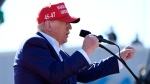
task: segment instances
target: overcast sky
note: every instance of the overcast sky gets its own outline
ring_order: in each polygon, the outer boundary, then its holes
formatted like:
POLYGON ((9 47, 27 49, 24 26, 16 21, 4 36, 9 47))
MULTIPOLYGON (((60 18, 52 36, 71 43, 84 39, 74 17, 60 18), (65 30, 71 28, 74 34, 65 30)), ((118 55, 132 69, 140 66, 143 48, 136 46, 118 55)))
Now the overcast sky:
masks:
MULTIPOLYGON (((108 39, 106 34, 109 32, 111 25, 114 29, 114 31, 117 35, 117 44, 120 45, 130 45, 135 38, 136 34, 140 35, 139 36, 139 40, 143 42, 144 47, 149 48, 150 48, 150 39, 149 41, 150 33, 150 23, 149 25, 150 19, 150 0, 64 0, 65 3, 70 15, 78 16, 82 18, 81 19, 80 23, 76 24, 72 24, 73 28, 70 35, 68 39, 69 40, 67 44, 65 45, 68 47, 81 46, 82 44, 83 38, 79 36, 80 30, 83 29, 91 31, 93 34, 100 35, 100 34, 104 36, 104 38, 108 39)), ((46 4, 50 3, 54 3, 64 1, 62 0, 5 0, 5 1, 1 9, 4 13, 4 17, 5 21, 4 23, 0 25, 0 52, 7 51, 13 51, 17 49, 23 39, 25 38, 29 35, 34 33, 37 32, 37 24, 36 20, 39 10, 46 4)))

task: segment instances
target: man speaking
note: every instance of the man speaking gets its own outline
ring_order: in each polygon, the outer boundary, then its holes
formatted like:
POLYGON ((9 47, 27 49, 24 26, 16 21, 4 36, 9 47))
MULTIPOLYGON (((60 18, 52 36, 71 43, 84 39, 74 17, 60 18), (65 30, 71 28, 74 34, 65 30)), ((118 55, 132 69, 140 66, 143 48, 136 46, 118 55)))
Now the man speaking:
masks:
MULTIPOLYGON (((119 73, 119 68, 121 68, 121 63, 113 56, 111 56, 107 58, 96 63, 91 63, 91 62, 89 58, 90 54, 99 46, 99 39, 93 35, 92 34, 86 35, 82 45, 81 49, 77 50, 71 55, 69 55, 64 51, 61 49, 62 44, 66 43, 69 35, 72 28, 71 23, 78 23, 80 20, 80 18, 71 16, 68 12, 66 7, 64 3, 62 2, 60 3, 54 4, 50 4, 43 7, 40 11, 37 18, 38 26, 38 32, 33 36, 32 36, 24 41, 20 46, 19 50, 16 54, 14 64, 14 80, 15 84, 77 84, 77 82, 84 82, 84 83, 93 81, 102 77, 117 73, 119 73)), ((126 61, 127 60, 133 58, 135 53, 135 49, 130 46, 126 46, 121 52, 121 58, 126 61)))

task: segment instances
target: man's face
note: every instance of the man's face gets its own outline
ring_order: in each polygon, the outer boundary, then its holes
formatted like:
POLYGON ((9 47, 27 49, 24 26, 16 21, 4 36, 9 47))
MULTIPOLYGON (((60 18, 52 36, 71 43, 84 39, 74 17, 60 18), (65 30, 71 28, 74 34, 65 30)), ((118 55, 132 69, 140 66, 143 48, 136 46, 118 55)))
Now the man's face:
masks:
POLYGON ((69 31, 71 28, 72 30, 71 24, 69 23, 64 22, 56 20, 50 22, 51 24, 50 23, 51 27, 51 36, 56 39, 59 43, 61 45, 64 43, 68 42, 67 41, 68 36, 70 32, 69 31))

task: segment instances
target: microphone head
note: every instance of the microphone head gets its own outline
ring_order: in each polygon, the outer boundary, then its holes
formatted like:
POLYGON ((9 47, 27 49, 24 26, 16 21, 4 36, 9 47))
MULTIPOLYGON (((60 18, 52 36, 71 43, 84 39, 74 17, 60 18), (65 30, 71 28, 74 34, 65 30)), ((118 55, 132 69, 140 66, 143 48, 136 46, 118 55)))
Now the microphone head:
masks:
POLYGON ((103 36, 101 35, 96 36, 100 39, 103 39, 103 36))
POLYGON ((90 34, 92 33, 86 30, 81 30, 79 36, 84 37, 89 34, 90 34))

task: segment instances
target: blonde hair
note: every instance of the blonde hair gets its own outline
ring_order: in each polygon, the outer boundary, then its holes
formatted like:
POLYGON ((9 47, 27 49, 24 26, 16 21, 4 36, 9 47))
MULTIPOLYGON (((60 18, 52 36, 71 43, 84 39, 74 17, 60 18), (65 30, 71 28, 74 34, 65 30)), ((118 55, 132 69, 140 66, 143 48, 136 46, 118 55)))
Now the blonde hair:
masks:
POLYGON ((37 27, 40 32, 43 28, 45 24, 45 22, 43 22, 39 24, 38 23, 37 27))

